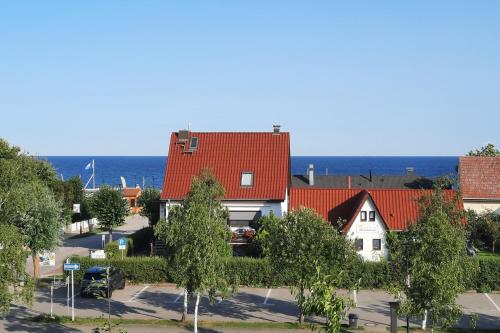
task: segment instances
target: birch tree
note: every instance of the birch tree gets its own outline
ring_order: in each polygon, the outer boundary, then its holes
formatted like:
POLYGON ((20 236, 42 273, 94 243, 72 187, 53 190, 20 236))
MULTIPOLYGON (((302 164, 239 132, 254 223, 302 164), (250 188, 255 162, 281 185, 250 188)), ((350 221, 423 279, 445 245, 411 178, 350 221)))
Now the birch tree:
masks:
POLYGON ((399 278, 395 282, 391 290, 401 302, 401 309, 404 314, 422 317, 422 328, 426 329, 430 320, 433 326, 449 326, 456 322, 462 313, 462 309, 456 302, 458 295, 464 291, 471 272, 471 267, 467 266, 465 227, 462 223, 463 214, 457 207, 457 199, 451 200, 444 198, 443 192, 438 190, 431 194, 423 196, 420 200, 420 215, 416 223, 410 226, 407 231, 390 237, 389 245, 391 266, 399 278))
POLYGON ((261 218, 262 226, 257 237, 263 246, 264 254, 268 259, 275 274, 285 274, 291 281, 289 282, 298 304, 299 309, 298 320, 302 324, 304 320, 304 308, 306 301, 306 291, 312 287, 317 281, 316 277, 319 270, 328 274, 335 278, 351 264, 357 261, 357 256, 352 245, 345 236, 338 233, 329 223, 325 221, 312 210, 307 208, 301 208, 286 215, 281 219, 273 215, 261 218))
POLYGON ((162 220, 156 228, 156 235, 166 243, 169 253, 167 259, 173 268, 174 278, 177 286, 185 289, 185 310, 187 306, 187 294, 195 296, 194 331, 197 333, 198 309, 201 294, 208 293, 209 300, 213 301, 219 292, 223 298, 227 293, 229 287, 224 275, 224 258, 231 256, 231 249, 230 244, 231 234, 227 226, 228 213, 219 200, 224 196, 224 190, 211 173, 204 171, 194 179, 190 191, 180 205, 172 207, 168 216, 168 221, 162 220))

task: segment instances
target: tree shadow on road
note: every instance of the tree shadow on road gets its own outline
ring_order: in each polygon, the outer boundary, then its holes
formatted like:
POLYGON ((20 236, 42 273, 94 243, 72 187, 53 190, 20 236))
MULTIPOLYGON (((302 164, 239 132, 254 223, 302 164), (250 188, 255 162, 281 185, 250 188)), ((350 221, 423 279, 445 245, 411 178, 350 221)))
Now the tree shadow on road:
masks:
POLYGON ((73 328, 60 324, 51 324, 39 322, 34 322, 28 318, 37 314, 34 312, 21 307, 12 306, 10 313, 4 320, 0 320, 0 331, 9 332, 31 332, 50 333, 54 333, 72 332, 74 333, 81 332, 83 331, 73 328))

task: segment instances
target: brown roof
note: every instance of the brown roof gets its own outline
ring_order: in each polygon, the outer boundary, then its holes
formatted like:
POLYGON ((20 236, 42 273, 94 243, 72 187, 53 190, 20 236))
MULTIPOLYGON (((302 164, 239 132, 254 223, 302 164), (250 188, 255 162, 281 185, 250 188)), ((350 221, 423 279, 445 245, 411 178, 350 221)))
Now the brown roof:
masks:
POLYGON ((263 200, 285 200, 287 189, 289 185, 290 153, 290 144, 289 133, 285 132, 276 133, 268 132, 184 132, 178 133, 172 133, 161 199, 166 200, 170 199, 175 200, 183 199, 190 189, 194 177, 200 174, 203 169, 208 169, 212 171, 215 177, 223 186, 226 192, 224 199, 263 200), (241 175, 246 172, 253 173, 253 186, 241 187, 241 175), (197 138, 197 149, 189 149, 190 138, 197 138))
POLYGON ((459 159, 459 171, 460 187, 462 192, 462 196, 466 199, 500 199, 500 157, 482 157, 466 156, 459 159))
POLYGON ((124 188, 122 191, 122 196, 127 197, 136 197, 140 194, 141 190, 140 188, 124 188))

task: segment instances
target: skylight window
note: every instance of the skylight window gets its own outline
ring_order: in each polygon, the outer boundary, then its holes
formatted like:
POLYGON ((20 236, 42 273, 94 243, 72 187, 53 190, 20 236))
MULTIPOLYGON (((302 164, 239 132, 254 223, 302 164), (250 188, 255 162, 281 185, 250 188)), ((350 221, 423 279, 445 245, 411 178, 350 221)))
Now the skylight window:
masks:
POLYGON ((198 137, 192 137, 190 140, 190 144, 189 149, 192 150, 196 150, 198 147, 198 137))
POLYGON ((243 187, 249 187, 253 186, 253 173, 251 172, 243 172, 241 175, 241 181, 240 185, 243 187))

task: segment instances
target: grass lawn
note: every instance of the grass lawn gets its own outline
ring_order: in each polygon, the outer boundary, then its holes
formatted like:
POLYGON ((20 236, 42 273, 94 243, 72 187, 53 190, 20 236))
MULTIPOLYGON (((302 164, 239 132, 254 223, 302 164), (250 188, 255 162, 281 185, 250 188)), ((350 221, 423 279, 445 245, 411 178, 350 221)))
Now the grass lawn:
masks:
POLYGON ((495 253, 482 251, 478 253, 478 257, 483 258, 489 258, 500 259, 500 253, 495 253))

